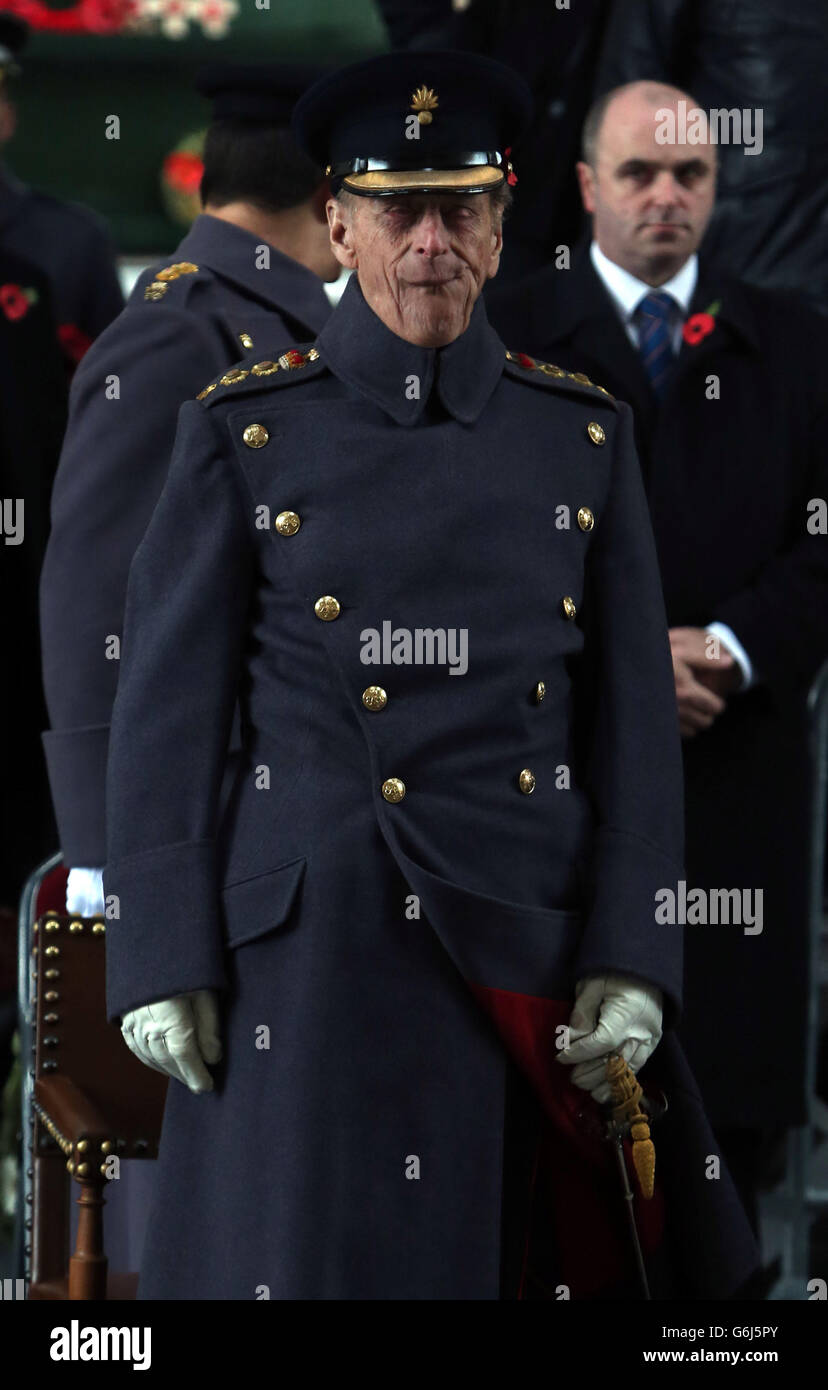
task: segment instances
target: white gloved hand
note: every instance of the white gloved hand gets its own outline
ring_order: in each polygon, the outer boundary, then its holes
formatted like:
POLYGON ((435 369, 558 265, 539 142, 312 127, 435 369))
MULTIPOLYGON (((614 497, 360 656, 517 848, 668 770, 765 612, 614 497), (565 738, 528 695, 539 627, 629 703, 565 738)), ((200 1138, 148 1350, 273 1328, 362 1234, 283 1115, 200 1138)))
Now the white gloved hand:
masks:
POLYGON ((635 1073, 643 1065, 654 1050, 662 1036, 662 992, 656 987, 646 985, 638 978, 617 974, 588 976, 577 983, 575 1003, 570 1020, 570 1045, 558 1055, 557 1061, 574 1066, 572 1081, 591 1094, 595 1101, 603 1103, 610 1099, 610 1090, 605 1078, 606 1060, 609 1053, 619 1053, 635 1073))
POLYGON ((222 1058, 222 1048, 219 1033, 219 1014, 216 993, 211 990, 197 990, 128 1011, 122 1018, 121 1030, 128 1047, 143 1063, 185 1084, 195 1093, 213 1090, 213 1080, 204 1063, 215 1064, 222 1058))
POLYGON ((66 889, 66 913, 88 917, 104 914, 104 897, 102 877, 102 869, 94 868, 72 868, 69 872, 66 889))

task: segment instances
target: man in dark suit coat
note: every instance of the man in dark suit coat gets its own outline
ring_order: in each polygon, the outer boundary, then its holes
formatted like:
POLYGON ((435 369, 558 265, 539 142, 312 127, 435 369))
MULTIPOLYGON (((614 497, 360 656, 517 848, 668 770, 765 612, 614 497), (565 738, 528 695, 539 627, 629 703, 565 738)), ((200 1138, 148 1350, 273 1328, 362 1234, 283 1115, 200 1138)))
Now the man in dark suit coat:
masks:
POLYGON ((828 360, 824 322, 791 298, 722 278, 694 255, 714 205, 715 160, 709 145, 660 145, 653 136, 662 112, 687 95, 652 84, 635 83, 595 105, 585 128, 584 160, 578 167, 584 201, 594 220, 592 245, 579 248, 570 270, 550 267, 505 297, 490 299, 490 314, 506 342, 568 367, 595 373, 634 408, 636 437, 659 554, 671 639, 685 767, 688 888, 752 890, 741 902, 750 914, 761 907, 761 925, 714 924, 712 903, 706 926, 688 910, 683 1040, 723 1146, 751 1206, 762 1131, 802 1123, 805 1116, 803 1064, 806 1026, 808 766, 805 699, 809 684, 828 652, 828 545, 812 500, 828 496, 828 462, 824 447, 828 360))
POLYGON ((665 616, 628 410, 583 377, 547 373, 505 351, 478 296, 499 261, 507 147, 525 119, 529 94, 511 70, 470 54, 386 55, 335 74, 305 96, 294 113, 298 138, 332 176, 329 231, 339 262, 356 273, 315 344, 240 364, 183 406, 167 483, 130 569, 121 676, 115 703, 107 781, 107 1008, 138 1055, 170 1076, 155 1207, 138 1286, 141 1298, 312 1299, 563 1297, 629 1296, 636 1287, 614 1157, 594 1132, 607 1094, 606 1055, 618 1050, 671 1107, 656 1129, 658 1193, 635 1205, 658 1292, 729 1294, 752 1267, 753 1244, 729 1179, 705 1181, 712 1137, 671 1031, 679 1006, 681 930, 656 922, 656 894, 682 873, 680 753, 665 616), (225 811, 217 799, 235 701, 241 702, 244 755, 225 811), (551 1216, 537 1241, 529 1230, 531 1172, 551 1216))
POLYGON ((202 194, 206 209, 168 260, 140 276, 125 310, 89 352, 73 381, 69 426, 52 497, 52 528, 40 585, 44 681, 51 725, 44 742, 64 861, 75 870, 69 881, 69 911, 99 911, 100 870, 105 858, 105 776, 109 721, 119 673, 118 649, 129 565, 164 484, 180 404, 242 353, 255 357, 264 342, 286 345, 321 329, 331 309, 322 281, 336 279, 340 269, 330 250, 323 207, 328 185, 290 138, 286 126, 295 99, 308 84, 309 68, 288 65, 220 65, 204 70, 198 85, 214 101, 214 119, 207 136, 202 194))

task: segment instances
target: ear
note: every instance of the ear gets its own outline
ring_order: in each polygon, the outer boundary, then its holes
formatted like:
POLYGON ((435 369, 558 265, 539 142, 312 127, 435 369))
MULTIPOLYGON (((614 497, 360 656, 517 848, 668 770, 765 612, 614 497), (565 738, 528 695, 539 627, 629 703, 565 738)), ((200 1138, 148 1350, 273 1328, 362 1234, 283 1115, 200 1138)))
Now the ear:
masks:
POLYGON ((578 161, 575 166, 583 205, 586 211, 592 215, 595 211, 595 176, 594 171, 590 165, 583 161, 578 161))
POLYGON ((330 244, 336 258, 343 267, 353 270, 357 268, 358 260, 353 243, 353 224, 351 212, 344 209, 342 204, 333 198, 329 198, 325 205, 330 237, 330 244))
POLYGON ((493 278, 498 272, 503 243, 502 217, 493 215, 492 244, 487 279, 493 278))

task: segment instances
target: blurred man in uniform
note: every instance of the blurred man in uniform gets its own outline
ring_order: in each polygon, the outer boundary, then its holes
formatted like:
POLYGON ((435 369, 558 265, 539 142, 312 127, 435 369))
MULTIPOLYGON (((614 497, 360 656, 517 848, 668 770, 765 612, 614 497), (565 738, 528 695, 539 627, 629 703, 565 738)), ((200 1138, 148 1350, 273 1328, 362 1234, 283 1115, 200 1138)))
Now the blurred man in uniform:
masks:
POLYGON ((550 266, 505 297, 493 296, 488 310, 507 343, 523 344, 570 369, 600 372, 613 391, 634 407, 636 435, 658 550, 670 632, 685 769, 688 891, 699 890, 706 908, 688 903, 683 1038, 717 1134, 754 1222, 763 1137, 774 1128, 804 1123, 807 1008, 809 766, 806 699, 809 684, 828 653, 828 545, 815 508, 828 494, 824 441, 828 385, 828 335, 824 321, 793 296, 737 282, 697 253, 715 202, 716 150, 706 136, 693 144, 658 139, 692 96, 659 83, 634 82, 605 95, 589 113, 578 170, 585 207, 593 218, 593 241, 578 249, 568 270, 550 266))
POLYGON ((297 148, 286 127, 294 101, 308 84, 310 68, 282 65, 213 65, 200 74, 199 89, 213 100, 213 121, 207 133, 201 194, 205 210, 167 261, 141 275, 122 314, 87 355, 72 386, 70 420, 52 500, 52 528, 41 584, 44 677, 51 727, 44 740, 64 860, 71 868, 67 900, 70 912, 100 910, 100 870, 105 858, 104 792, 108 725, 120 666, 111 644, 121 632, 128 567, 165 481, 179 406, 202 386, 205 379, 260 349, 262 341, 287 346, 320 330, 331 309, 323 283, 337 278, 340 268, 330 249, 324 207, 328 189, 316 166, 297 148))
POLYGON ((298 138, 331 177, 330 242, 352 279, 315 343, 265 353, 214 379, 182 411, 167 483, 131 566, 107 780, 108 1010, 139 1057, 170 1076, 158 1179, 138 1291, 142 1298, 417 1299, 552 1297, 559 1281, 577 1297, 627 1296, 637 1287, 617 1169, 607 1146, 580 1125, 607 1097, 606 1054, 617 1051, 671 1099, 659 1127, 659 1192, 638 1205, 642 1238, 658 1290, 729 1294, 752 1267, 753 1245, 729 1179, 705 1180, 712 1138, 671 1030, 680 1006, 681 931, 656 924, 654 894, 682 872, 680 748, 660 582, 627 409, 593 384, 507 352, 489 325, 479 292, 498 267, 508 156, 528 116, 528 89, 508 67, 459 52, 384 55, 328 76, 301 100, 293 117, 298 138), (226 809, 217 800, 235 702, 241 702, 244 752, 226 809), (533 1167, 552 1174, 543 1237, 527 1244, 533 1167), (559 1055, 556 1027, 572 1030, 559 1055))
POLYGON ((40 737, 47 711, 38 678, 40 655, 37 615, 38 581, 48 532, 49 498, 66 420, 66 382, 56 335, 50 284, 42 270, 0 247, 0 500, 4 530, 0 543, 0 659, 4 671, 2 775, 0 779, 0 1092, 10 1059, 9 1044, 17 1019, 17 911, 21 891, 28 875, 54 849, 55 829, 40 737))
MULTIPOLYGON (((47 274, 52 286, 58 337, 68 368, 72 371, 91 343, 121 311, 124 302, 117 274, 114 248, 103 221, 83 205, 64 201, 25 186, 4 164, 0 168, 0 245, 30 260, 47 274)), ((26 42, 29 26, 14 15, 0 15, 0 149, 14 136, 17 118, 11 85, 20 71, 16 59, 26 42)))

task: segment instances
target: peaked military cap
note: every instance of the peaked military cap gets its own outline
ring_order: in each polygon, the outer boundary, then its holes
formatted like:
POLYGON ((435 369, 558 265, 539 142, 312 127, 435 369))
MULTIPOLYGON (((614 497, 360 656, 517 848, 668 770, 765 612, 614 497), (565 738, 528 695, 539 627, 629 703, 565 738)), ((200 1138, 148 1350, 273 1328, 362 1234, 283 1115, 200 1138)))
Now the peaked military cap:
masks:
POLYGON ((386 196, 407 192, 482 192, 496 188, 512 173, 508 153, 527 129, 533 99, 523 79, 509 67, 490 59, 462 51, 406 52, 389 53, 347 67, 322 78, 297 102, 291 126, 298 144, 326 170, 334 194, 342 187, 362 196, 386 196))
POLYGON ((227 62, 213 62, 202 67, 196 75, 195 88, 213 103, 212 119, 240 118, 278 126, 288 126, 293 108, 300 96, 328 70, 318 64, 302 63, 269 63, 251 64, 227 62))

